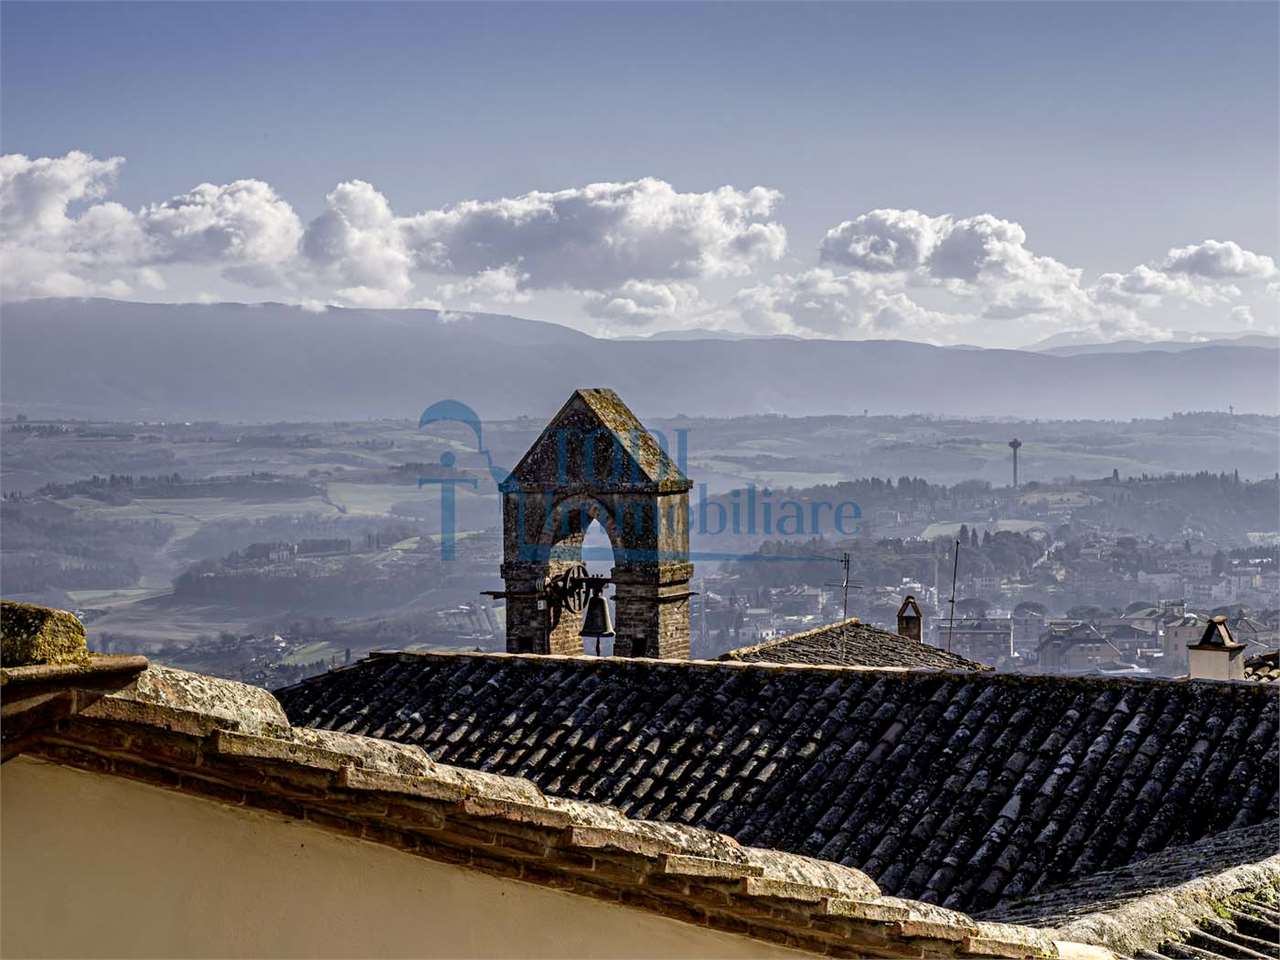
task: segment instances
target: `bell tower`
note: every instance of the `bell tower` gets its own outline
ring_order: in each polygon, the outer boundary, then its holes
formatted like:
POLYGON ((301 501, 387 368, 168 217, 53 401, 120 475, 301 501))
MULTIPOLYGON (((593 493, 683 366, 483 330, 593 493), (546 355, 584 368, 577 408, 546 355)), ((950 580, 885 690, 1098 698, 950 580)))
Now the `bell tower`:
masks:
MULTIPOLYGON (((613 586, 617 616, 614 655, 687 659, 690 652, 689 586, 694 566, 689 560, 688 493, 692 485, 668 454, 664 439, 649 432, 611 389, 577 389, 500 486, 503 500, 504 557, 501 572, 505 585, 508 652, 582 654, 581 612, 599 595, 599 585, 586 585, 581 560, 582 539, 593 520, 599 522, 611 541, 615 563, 608 580, 613 586)), ((598 604, 593 613, 592 630, 600 627, 598 604)))

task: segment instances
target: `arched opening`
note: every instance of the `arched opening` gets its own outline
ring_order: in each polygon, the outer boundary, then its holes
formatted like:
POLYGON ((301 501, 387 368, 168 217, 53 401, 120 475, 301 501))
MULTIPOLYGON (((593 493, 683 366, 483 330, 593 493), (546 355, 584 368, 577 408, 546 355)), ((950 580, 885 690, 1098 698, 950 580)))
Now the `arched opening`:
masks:
MULTIPOLYGON (((541 542, 546 544, 546 579, 552 581, 568 576, 577 576, 585 568, 587 575, 610 577, 615 563, 615 541, 619 534, 613 513, 605 503, 594 497, 575 495, 560 500, 546 513, 541 542)), ((581 654, 609 656, 614 655, 614 637, 582 634, 587 611, 587 593, 583 590, 573 595, 572 602, 563 602, 548 611, 547 648, 549 652, 572 655, 581 654)), ((603 592, 616 632, 617 624, 612 585, 606 585, 603 592)))
MULTIPOLYGON (((615 562, 613 546, 607 532, 598 519, 592 519, 584 533, 581 549, 582 560, 591 576, 610 577, 615 562)), ((589 655, 613 656, 614 637, 602 637, 598 638, 583 636, 583 652, 589 655)), ((613 589, 611 585, 606 587, 604 593, 610 609, 611 619, 616 628, 617 618, 616 606, 613 599, 613 589)))

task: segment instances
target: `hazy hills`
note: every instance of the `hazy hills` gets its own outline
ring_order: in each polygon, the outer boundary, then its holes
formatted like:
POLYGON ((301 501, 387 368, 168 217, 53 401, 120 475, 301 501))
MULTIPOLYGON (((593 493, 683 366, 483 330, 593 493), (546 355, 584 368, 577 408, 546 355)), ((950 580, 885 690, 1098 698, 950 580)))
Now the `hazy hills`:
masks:
POLYGON ((6 414, 112 419, 167 418, 263 421, 412 417, 437 398, 463 399, 485 417, 548 416, 576 385, 612 385, 642 416, 706 415, 930 412, 964 417, 1005 416, 1054 419, 1164 416, 1175 411, 1235 408, 1238 412, 1277 413, 1280 373, 1277 350, 1255 345, 1186 345, 1185 350, 1062 354, 1010 350, 955 350, 902 341, 824 341, 781 339, 598 339, 556 324, 495 315, 440 316, 436 311, 332 309, 319 313, 277 304, 171 305, 92 300, 41 300, 5 304, 0 332, 0 397, 6 414))
POLYGON ((1068 355, 1080 353, 1139 352, 1155 350, 1178 351, 1209 346, 1256 346, 1280 350, 1280 336, 1248 330, 1227 331, 1210 334, 1179 330, 1172 331, 1169 339, 1161 340, 1126 339, 1099 343, 1094 332, 1081 330, 1073 330, 1059 333, 1021 348, 1029 351, 1068 355))
POLYGON ((1213 346, 1236 347, 1256 347, 1273 350, 1280 349, 1280 337, 1263 334, 1248 334, 1227 338, 1215 338, 1207 340, 1178 340, 1156 341, 1121 340, 1105 343, 1088 343, 1042 348, 1040 352, 1061 356, 1104 353, 1135 353, 1155 351, 1166 352, 1179 352, 1213 346))

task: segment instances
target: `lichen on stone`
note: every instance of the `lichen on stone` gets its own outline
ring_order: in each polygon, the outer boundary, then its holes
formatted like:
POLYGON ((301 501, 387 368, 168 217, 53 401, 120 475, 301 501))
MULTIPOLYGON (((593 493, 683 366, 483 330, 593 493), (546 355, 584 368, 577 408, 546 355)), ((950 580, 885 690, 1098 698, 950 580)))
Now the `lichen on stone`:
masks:
POLYGON ((90 660, 84 626, 71 612, 15 601, 0 601, 0 662, 7 667, 41 664, 87 664, 90 660))

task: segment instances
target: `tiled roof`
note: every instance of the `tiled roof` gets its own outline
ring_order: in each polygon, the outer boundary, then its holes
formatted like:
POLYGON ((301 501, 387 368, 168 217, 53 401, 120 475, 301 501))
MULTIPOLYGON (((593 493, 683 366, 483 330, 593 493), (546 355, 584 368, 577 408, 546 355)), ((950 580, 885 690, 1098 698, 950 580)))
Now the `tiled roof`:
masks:
POLYGON ((747 843, 835 861, 867 871, 889 894, 977 911, 1233 827, 1255 824, 1277 814, 1276 770, 1280 757, 1276 697, 1259 684, 1142 679, 1053 677, 753 664, 477 654, 383 654, 278 692, 292 723, 419 744, 438 762, 528 778, 552 795, 611 804, 630 816, 707 827, 747 843))
POLYGON ((1122 955, 1146 958, 1173 957, 1280 957, 1280 915, 1276 904, 1280 886, 1280 821, 1272 820, 1256 826, 1225 831, 1196 843, 1169 848, 1140 862, 1093 876, 980 915, 987 919, 1052 928, 1060 936, 1104 945, 1122 955))
POLYGON ((1244 675, 1246 680, 1269 683, 1280 682, 1280 652, 1274 651, 1247 658, 1244 663, 1244 675))
POLYGON ((1205 919, 1198 927, 1170 940, 1160 943, 1157 948, 1137 951, 1133 960, 1166 960, 1170 958, 1189 958, 1193 960, 1262 960, 1280 960, 1280 897, 1272 886, 1255 894, 1236 897, 1221 905, 1214 916, 1205 919))
MULTIPOLYGON (((783 852, 746 847, 725 836, 694 827, 629 819, 609 807, 548 796, 528 781, 434 763, 421 748, 338 732, 291 728, 278 703, 264 690, 161 667, 150 667, 125 688, 110 691, 29 746, 34 757, 105 776, 122 777, 220 804, 249 808, 436 861, 604 901, 818 955, 869 957, 1111 958, 1110 954, 1082 944, 1058 941, 1036 928, 976 920, 962 913, 882 895, 872 880, 856 869, 783 852)), ((213 883, 204 893, 215 909, 221 893, 213 883)), ((76 676, 66 690, 75 698, 76 676)))
POLYGON ((922 667, 946 670, 986 670, 992 668, 940 648, 861 623, 855 617, 767 642, 730 651, 719 659, 747 662, 800 663, 874 667, 922 667))

